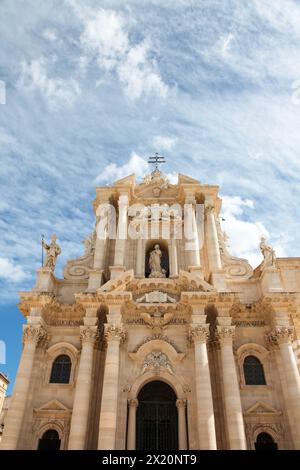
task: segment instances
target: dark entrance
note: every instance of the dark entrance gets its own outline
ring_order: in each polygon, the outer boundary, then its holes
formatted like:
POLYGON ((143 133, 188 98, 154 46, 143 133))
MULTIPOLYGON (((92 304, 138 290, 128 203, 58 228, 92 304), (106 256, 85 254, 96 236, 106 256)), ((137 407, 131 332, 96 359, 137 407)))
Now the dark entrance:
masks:
POLYGON ((41 439, 39 439, 38 450, 58 450, 60 449, 61 441, 59 438, 58 432, 56 430, 50 429, 43 434, 43 435, 41 439))
POLYGON ((171 387, 165 383, 160 381, 152 381, 143 387, 138 396, 137 420, 136 437, 136 450, 178 450, 178 418, 176 404, 176 395, 171 387))
POLYGON ((278 445, 277 444, 274 440, 270 434, 262 432, 263 433, 258 434, 255 444, 255 449, 258 450, 276 450, 278 449, 278 445))

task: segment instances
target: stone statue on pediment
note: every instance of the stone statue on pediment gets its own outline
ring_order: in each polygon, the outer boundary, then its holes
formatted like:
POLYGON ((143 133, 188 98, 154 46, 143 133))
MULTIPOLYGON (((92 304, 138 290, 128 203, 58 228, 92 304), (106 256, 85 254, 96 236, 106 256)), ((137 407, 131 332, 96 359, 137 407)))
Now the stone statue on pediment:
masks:
POLYGON ((264 258, 263 262, 262 263, 262 268, 269 267, 275 267, 276 263, 276 259, 275 250, 270 246, 266 243, 266 241, 265 237, 261 237, 260 248, 262 254, 264 258))
POLYGON ((43 247, 46 251, 46 258, 44 263, 44 267, 50 268, 53 272, 56 266, 57 258, 61 253, 61 249, 60 247, 56 242, 57 238, 55 234, 53 234, 49 245, 42 240, 42 245, 43 247))

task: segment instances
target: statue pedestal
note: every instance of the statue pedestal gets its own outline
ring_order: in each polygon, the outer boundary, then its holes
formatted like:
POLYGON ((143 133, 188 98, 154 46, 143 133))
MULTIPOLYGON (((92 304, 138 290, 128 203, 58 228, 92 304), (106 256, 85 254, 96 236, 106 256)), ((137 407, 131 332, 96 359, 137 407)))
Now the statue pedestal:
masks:
POLYGON ((202 280, 204 279, 204 275, 203 270, 201 266, 188 266, 188 271, 192 274, 197 278, 202 280))
POLYGON ((211 275, 211 284, 220 292, 226 292, 228 291, 226 282, 225 271, 221 270, 220 271, 212 272, 211 275))
POLYGON ((94 292, 101 286, 102 282, 103 270, 97 269, 91 269, 89 272, 89 278, 87 292, 94 292))
POLYGON ((280 274, 280 270, 274 267, 266 267, 268 268, 264 268, 260 276, 261 282, 262 293, 273 292, 282 292, 283 290, 282 282, 280 274))
POLYGON ((36 284, 33 290, 35 291, 42 292, 52 292, 54 291, 55 283, 55 278, 54 274, 50 268, 42 267, 44 268, 39 268, 37 271, 37 275, 36 284))
POLYGON ((120 276, 125 272, 125 267, 123 266, 110 266, 110 272, 111 276, 110 278, 111 280, 115 279, 120 276))

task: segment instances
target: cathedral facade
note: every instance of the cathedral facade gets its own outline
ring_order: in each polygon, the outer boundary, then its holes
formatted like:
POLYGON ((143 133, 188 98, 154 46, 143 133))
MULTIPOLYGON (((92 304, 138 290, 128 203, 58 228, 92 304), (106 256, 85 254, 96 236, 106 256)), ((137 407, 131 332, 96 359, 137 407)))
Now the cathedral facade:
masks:
POLYGON ((23 348, 11 401, 5 420, 1 449, 141 449, 146 450, 257 449, 261 448, 300 449, 300 387, 298 338, 300 334, 300 258, 278 258, 263 238, 260 247, 264 260, 254 271, 247 260, 230 256, 220 222, 221 203, 217 186, 207 185, 184 175, 178 175, 178 183, 173 186, 157 168, 139 184, 132 175, 119 180, 110 187, 97 188, 94 202, 95 230, 85 241, 85 253, 78 258, 67 262, 61 279, 54 275, 56 262, 61 250, 54 235, 50 244, 43 242, 46 256, 44 266, 38 270, 36 284, 30 292, 21 292, 19 307, 26 319, 23 334, 23 348))

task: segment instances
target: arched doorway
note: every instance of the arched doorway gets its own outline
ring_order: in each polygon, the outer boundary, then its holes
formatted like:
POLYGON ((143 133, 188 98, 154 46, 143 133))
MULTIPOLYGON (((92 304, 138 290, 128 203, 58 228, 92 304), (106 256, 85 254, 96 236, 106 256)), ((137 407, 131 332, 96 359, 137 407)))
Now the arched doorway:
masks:
POLYGON ((39 439, 38 450, 58 450, 60 449, 61 441, 59 437, 59 435, 57 431, 53 429, 49 429, 43 434, 42 438, 39 439))
POLYGON ((257 450, 277 450, 278 446, 271 435, 265 432, 263 432, 259 434, 258 435, 256 439, 255 446, 256 451, 257 450))
POLYGON ((141 390, 138 396, 136 444, 136 450, 178 450, 178 417, 176 405, 176 395, 172 388, 167 384, 161 381, 152 381, 145 385, 141 390))

